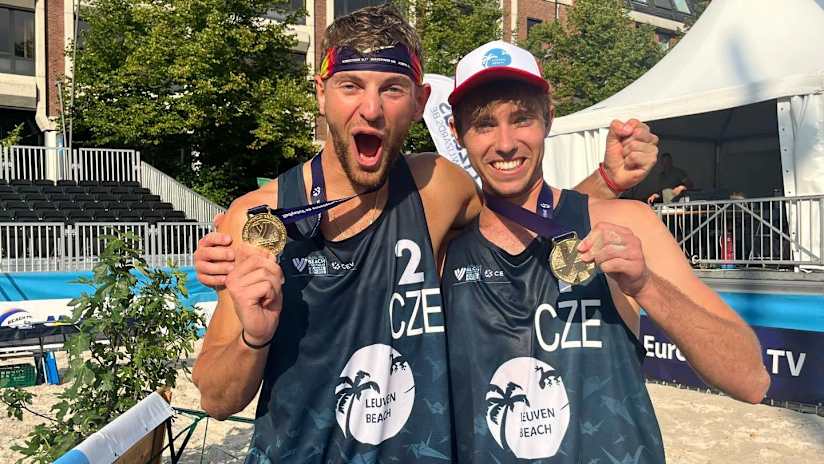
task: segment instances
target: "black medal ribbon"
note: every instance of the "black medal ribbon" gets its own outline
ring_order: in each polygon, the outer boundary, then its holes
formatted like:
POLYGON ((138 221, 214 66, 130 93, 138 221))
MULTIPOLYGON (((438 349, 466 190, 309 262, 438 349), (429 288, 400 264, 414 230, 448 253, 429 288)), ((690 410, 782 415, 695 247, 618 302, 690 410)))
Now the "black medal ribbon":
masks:
POLYGON ((312 183, 311 198, 312 204, 303 206, 273 209, 265 205, 260 205, 247 210, 247 214, 252 215, 267 213, 276 216, 285 225, 291 224, 306 218, 316 216, 317 220, 313 227, 313 236, 317 232, 323 212, 359 196, 375 192, 380 189, 382 185, 358 194, 329 201, 325 201, 325 181, 321 161, 321 152, 311 160, 312 183))

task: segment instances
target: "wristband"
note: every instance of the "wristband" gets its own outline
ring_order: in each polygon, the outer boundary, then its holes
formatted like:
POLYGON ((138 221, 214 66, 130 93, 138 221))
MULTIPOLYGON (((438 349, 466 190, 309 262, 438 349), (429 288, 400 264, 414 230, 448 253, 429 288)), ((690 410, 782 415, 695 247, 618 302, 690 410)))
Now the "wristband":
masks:
POLYGON ((598 170, 605 183, 610 190, 617 196, 618 196, 625 191, 619 187, 613 180, 609 178, 604 167, 604 163, 602 161, 599 165, 598 170))
POLYGON ((241 334, 242 342, 250 348, 257 350, 264 348, 270 345, 274 337, 271 338, 266 342, 262 344, 254 344, 249 342, 245 337, 245 332, 242 328, 241 334))

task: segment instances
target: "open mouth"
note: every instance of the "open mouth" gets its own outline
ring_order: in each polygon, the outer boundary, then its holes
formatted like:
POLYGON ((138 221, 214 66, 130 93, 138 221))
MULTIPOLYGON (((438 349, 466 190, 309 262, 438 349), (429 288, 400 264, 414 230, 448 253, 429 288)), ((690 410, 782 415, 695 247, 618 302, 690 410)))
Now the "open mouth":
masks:
POLYGON ((380 163, 382 151, 382 138, 377 135, 365 133, 356 133, 353 138, 358 155, 358 163, 365 168, 371 168, 375 167, 380 163))
POLYGON ((519 159, 504 160, 500 160, 491 162, 490 165, 496 170, 502 172, 512 172, 516 170, 520 167, 525 163, 525 158, 517 158, 519 159))

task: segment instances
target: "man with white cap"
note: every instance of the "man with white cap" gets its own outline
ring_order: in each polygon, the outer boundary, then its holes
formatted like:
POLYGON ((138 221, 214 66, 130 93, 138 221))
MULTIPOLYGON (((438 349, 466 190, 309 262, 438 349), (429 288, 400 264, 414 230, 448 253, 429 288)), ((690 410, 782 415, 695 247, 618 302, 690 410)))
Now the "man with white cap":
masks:
POLYGON ((760 403, 769 385, 756 336, 734 311, 694 275, 679 247, 652 211, 643 203, 621 200, 598 200, 576 192, 549 187, 543 180, 544 141, 552 121, 549 90, 535 59, 528 51, 498 40, 475 49, 459 62, 450 102, 453 107, 453 131, 482 181, 484 205, 479 216, 449 243, 441 282, 447 323, 452 408, 459 462, 522 462, 532 460, 555 463, 660 463, 666 460, 660 431, 645 385, 641 364, 645 352, 638 341, 639 305, 672 338, 702 379, 738 400, 760 403))

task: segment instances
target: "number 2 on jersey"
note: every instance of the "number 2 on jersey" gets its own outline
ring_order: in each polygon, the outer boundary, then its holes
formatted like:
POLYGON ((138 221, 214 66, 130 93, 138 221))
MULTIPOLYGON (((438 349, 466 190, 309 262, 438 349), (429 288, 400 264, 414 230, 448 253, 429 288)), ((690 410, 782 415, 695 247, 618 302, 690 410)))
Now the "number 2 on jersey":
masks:
POLYGON ((416 284, 424 282, 424 273, 417 270, 421 260, 421 251, 419 245, 414 241, 407 239, 400 239, 395 246, 395 257, 400 258, 405 254, 404 251, 409 251, 409 260, 398 282, 399 285, 405 285, 416 284))

